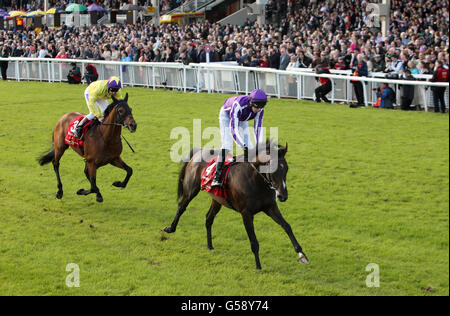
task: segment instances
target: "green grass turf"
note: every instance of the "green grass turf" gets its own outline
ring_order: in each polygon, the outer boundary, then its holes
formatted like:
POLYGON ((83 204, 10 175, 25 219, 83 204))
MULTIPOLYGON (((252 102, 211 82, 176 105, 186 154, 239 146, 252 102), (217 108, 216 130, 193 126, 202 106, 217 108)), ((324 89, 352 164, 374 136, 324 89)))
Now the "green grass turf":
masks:
POLYGON ((431 113, 359 109, 303 101, 271 99, 265 113, 264 127, 279 127, 279 141, 289 143, 288 201, 278 205, 312 263, 308 266, 300 265, 289 239, 282 229, 263 213, 254 217, 263 270, 257 271, 240 215, 223 207, 213 226, 214 252, 206 248, 205 216, 210 204, 210 198, 202 191, 182 217, 176 234, 162 234, 161 229, 170 224, 176 211, 176 186, 180 164, 170 161, 170 149, 177 140, 169 138, 172 128, 183 126, 191 130, 193 119, 201 119, 203 128, 218 127, 218 112, 226 96, 177 92, 139 88, 126 88, 138 127, 136 134, 124 133, 137 152, 133 155, 125 144, 122 157, 135 171, 125 190, 112 187, 112 182, 125 178, 125 171, 109 166, 99 169, 97 183, 106 201, 97 204, 94 196, 76 196, 76 190, 89 187, 83 172, 84 160, 69 149, 61 161, 61 173, 65 194, 62 200, 56 200, 56 178, 51 164, 40 168, 35 159, 50 147, 52 130, 60 116, 71 111, 86 111, 83 93, 85 87, 64 84, 0 82, 2 97, 0 101, 0 295, 449 295, 449 116, 431 113), (66 287, 66 266, 71 262, 80 266, 80 288, 66 287), (366 287, 366 265, 376 262, 380 269, 380 288, 366 287))

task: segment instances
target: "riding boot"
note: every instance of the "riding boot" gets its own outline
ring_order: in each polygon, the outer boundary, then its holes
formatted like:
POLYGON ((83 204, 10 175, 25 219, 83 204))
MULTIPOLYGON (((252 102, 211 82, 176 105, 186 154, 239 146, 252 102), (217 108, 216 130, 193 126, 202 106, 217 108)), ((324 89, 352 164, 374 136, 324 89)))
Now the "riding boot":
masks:
POLYGON ((249 154, 248 149, 249 151, 248 147, 244 147, 244 162, 249 162, 249 154))
POLYGON ((215 174, 211 187, 220 186, 222 186, 221 178, 224 162, 226 158, 226 149, 222 149, 218 157, 215 174))
POLYGON ((90 121, 86 118, 88 117, 84 117, 78 124, 75 130, 74 135, 76 138, 81 139, 82 133, 83 128, 86 122, 86 121, 90 121))

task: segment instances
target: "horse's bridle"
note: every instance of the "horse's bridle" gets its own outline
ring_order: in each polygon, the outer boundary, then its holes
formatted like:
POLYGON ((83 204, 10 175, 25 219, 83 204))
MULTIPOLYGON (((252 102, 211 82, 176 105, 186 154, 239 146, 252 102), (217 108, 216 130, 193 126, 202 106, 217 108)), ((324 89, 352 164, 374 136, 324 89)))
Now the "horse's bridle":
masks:
MULTIPOLYGON (((105 125, 111 125, 127 127, 128 126, 124 123, 126 122, 119 123, 105 123, 103 122, 100 124, 105 125)), ((119 105, 118 103, 114 108, 114 109, 116 116, 116 120, 119 122, 120 122, 122 118, 118 111, 117 112, 117 108, 119 105)), ((129 113, 127 110, 124 116, 123 120, 126 118, 129 113)))
MULTIPOLYGON (((108 123, 101 122, 102 125, 107 125, 122 126, 126 128, 128 127, 126 123, 125 125, 125 122, 119 123, 108 123)), ((114 111, 116 112, 116 120, 119 122, 120 122, 121 118, 121 116, 117 110, 117 107, 120 105, 118 104, 114 107, 114 111)), ((135 152, 135 151, 130 144, 125 138, 122 134, 121 136, 125 141, 134 154, 135 152)), ((131 111, 127 110, 124 116, 125 116, 124 120, 126 118, 128 114, 131 114, 131 111)))
POLYGON ((255 166, 251 163, 250 164, 257 173, 258 174, 262 177, 264 181, 269 187, 269 189, 276 191, 278 191, 277 190, 274 185, 273 182, 271 175, 271 173, 269 173, 267 174, 267 178, 261 173, 259 172, 255 166))

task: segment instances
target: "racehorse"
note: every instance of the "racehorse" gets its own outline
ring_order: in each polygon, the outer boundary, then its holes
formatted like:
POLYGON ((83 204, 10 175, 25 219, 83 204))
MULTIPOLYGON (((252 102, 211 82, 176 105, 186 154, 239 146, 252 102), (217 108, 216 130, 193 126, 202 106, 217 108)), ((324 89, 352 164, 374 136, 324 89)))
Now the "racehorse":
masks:
MULTIPOLYGON (((213 251, 211 228, 215 217, 223 205, 240 213, 250 241, 252 252, 254 253, 257 269, 261 269, 259 254, 259 244, 255 234, 253 221, 254 215, 261 211, 265 213, 283 228, 289 237, 299 257, 298 262, 309 265, 309 261, 295 237, 290 226, 282 216, 277 205, 276 199, 282 202, 286 201, 288 197, 286 182, 288 167, 285 157, 288 149, 287 145, 284 147, 268 140, 265 146, 265 150, 259 150, 259 154, 252 153, 254 158, 249 160, 255 162, 239 162, 231 165, 226 183, 224 187, 228 194, 228 199, 220 197, 208 192, 213 200, 206 217, 207 243, 209 249, 213 251), (275 166, 270 172, 258 172, 259 167, 268 165, 275 166), (271 157, 270 147, 273 149, 271 157)), ((175 233, 180 218, 189 204, 197 195, 201 188, 201 175, 209 163, 202 158, 204 153, 211 155, 217 155, 218 151, 197 148, 192 150, 190 154, 190 160, 184 164, 179 175, 178 190, 178 209, 172 224, 163 230, 168 233, 175 233)))
MULTIPOLYGON (((104 112, 104 118, 103 123, 97 120, 85 135, 84 146, 79 148, 73 146, 72 149, 85 159, 85 174, 91 185, 90 190, 81 189, 77 191, 77 195, 87 195, 95 192, 97 202, 103 202, 103 198, 96 184, 96 175, 97 169, 105 165, 109 164, 125 170, 127 174, 123 182, 117 181, 112 184, 117 187, 125 188, 132 174, 133 170, 121 159, 122 145, 121 138, 122 126, 127 127, 131 133, 136 132, 137 124, 132 116, 132 111, 128 104, 128 94, 126 94, 125 100, 118 100, 112 97, 113 101, 104 112)), ((60 177, 59 168, 61 159, 65 151, 69 146, 64 141, 66 133, 70 124, 81 113, 68 113, 61 117, 57 123, 53 133, 53 149, 39 158, 38 161, 41 166, 52 162, 57 179, 58 190, 55 196, 60 200, 63 196, 63 188, 60 177)))

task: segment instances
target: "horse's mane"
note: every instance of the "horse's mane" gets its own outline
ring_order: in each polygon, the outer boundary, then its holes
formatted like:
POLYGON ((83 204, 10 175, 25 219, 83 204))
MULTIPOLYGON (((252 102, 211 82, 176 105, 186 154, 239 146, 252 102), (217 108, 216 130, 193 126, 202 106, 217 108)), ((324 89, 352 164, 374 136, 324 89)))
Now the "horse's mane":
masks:
POLYGON ((265 148, 267 152, 268 151, 272 148, 272 149, 276 149, 278 151, 283 150, 285 147, 278 144, 278 143, 276 140, 267 138, 265 143, 260 143, 258 147, 261 148, 265 148))
POLYGON ((105 110, 103 116, 106 119, 115 107, 120 104, 123 106, 126 106, 126 108, 129 108, 128 103, 124 100, 115 100, 113 103, 109 104, 107 108, 105 110))
POLYGON ((272 139, 267 138, 265 143, 260 143, 258 146, 258 154, 255 158, 256 153, 256 149, 253 150, 249 152, 249 159, 255 159, 256 157, 256 163, 258 164, 261 162, 265 163, 266 161, 267 163, 267 154, 272 153, 279 153, 284 150, 285 150, 285 147, 278 144, 278 142, 272 139))
POLYGON ((103 117, 106 119, 118 103, 117 101, 112 102, 114 103, 109 104, 107 108, 106 108, 104 112, 103 117))

